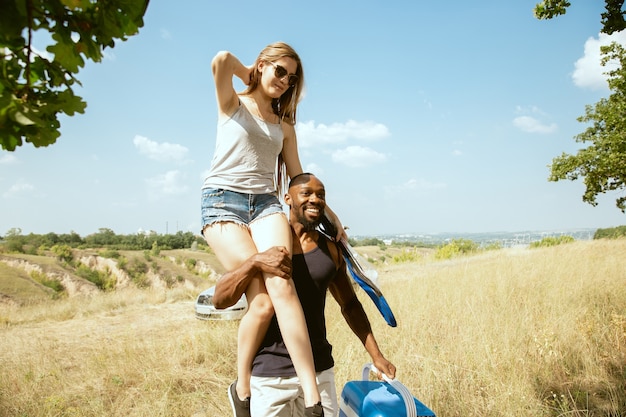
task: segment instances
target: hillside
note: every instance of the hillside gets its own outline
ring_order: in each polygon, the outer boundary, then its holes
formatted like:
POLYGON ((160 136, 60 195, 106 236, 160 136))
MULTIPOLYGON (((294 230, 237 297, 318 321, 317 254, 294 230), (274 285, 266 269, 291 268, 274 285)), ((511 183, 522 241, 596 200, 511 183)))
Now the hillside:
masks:
MULTIPOLYGON (((480 415, 486 417, 515 416, 547 417, 568 416, 617 416, 626 415, 626 285, 626 240, 580 242, 540 249, 505 249, 438 262, 427 256, 416 262, 377 263, 380 285, 398 320, 398 328, 389 328, 365 295, 358 292, 383 352, 398 368, 398 378, 440 416, 480 415)), ((211 322, 194 319, 193 297, 212 281, 193 272, 175 285, 141 288, 132 284, 114 291, 49 299, 46 290, 29 283, 30 296, 0 305, 0 415, 57 416, 215 417, 231 415, 225 389, 235 376, 237 322, 211 322)), ((369 360, 360 343, 350 332, 334 302, 328 299, 328 336, 334 348, 338 393, 347 380, 359 378, 361 365, 369 360)), ((183 274, 186 256, 200 261, 199 254, 163 253, 163 272, 168 265, 171 274, 183 274)), ((15 293, 29 278, 25 271, 0 263, 0 273, 5 290, 8 270, 13 276, 15 293)), ((392 255, 356 248, 371 259, 392 255)), ((52 270, 60 265, 39 260, 41 265, 52 270)))
MULTIPOLYGON (((93 295, 103 291, 97 284, 86 278, 85 268, 100 273, 102 278, 107 276, 114 282, 108 290, 131 287, 159 289, 180 287, 200 291, 213 284, 224 271, 214 254, 206 250, 179 249, 181 250, 163 250, 155 255, 142 251, 72 250, 72 262, 62 261, 55 255, 49 252, 43 255, 13 254, 0 254, 0 303, 23 305, 59 297, 73 297, 79 295, 93 295), (41 283, 45 281, 58 281, 62 286, 62 291, 56 291, 41 283)), ((391 247, 383 250, 376 246, 357 247, 358 253, 375 264, 383 265, 403 250, 391 247)), ((424 248, 423 253, 433 252, 424 248)))
POLYGON ((140 251, 72 250, 72 261, 62 260, 51 253, 40 255, 16 254, 0 254, 0 302, 22 305, 57 297, 73 297, 79 295, 92 295, 102 292, 131 287, 156 289, 181 287, 193 289, 203 289, 208 285, 212 285, 223 270, 213 254, 200 250, 164 250, 156 254, 140 251))

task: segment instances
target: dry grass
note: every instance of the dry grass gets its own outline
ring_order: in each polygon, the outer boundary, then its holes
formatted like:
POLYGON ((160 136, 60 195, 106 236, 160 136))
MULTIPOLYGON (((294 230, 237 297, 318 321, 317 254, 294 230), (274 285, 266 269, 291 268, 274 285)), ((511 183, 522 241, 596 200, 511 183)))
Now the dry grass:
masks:
MULTIPOLYGON (((399 322, 397 329, 388 327, 365 296, 361 296, 382 349, 399 368, 398 378, 421 400, 441 416, 626 416, 626 240, 582 242, 536 250, 503 250, 451 261, 396 264, 379 269, 381 286, 399 322)), ((143 291, 127 290, 90 298, 75 298, 35 305, 0 307, 0 416, 230 416, 225 388, 235 375, 236 323, 197 321, 193 316, 194 290, 143 291)), ((347 380, 359 378, 361 365, 369 360, 359 342, 349 331, 333 301, 328 302, 329 339, 334 346, 338 390, 347 380)))

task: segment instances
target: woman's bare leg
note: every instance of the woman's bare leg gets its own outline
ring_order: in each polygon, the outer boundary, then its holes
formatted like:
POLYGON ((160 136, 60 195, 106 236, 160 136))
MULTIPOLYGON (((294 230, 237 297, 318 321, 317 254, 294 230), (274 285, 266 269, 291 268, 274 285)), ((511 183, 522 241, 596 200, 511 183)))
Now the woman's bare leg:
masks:
MULTIPOLYGON (((236 388, 237 394, 242 401, 250 395, 250 384, 252 361, 265 334, 274 313, 272 305, 261 276, 256 279, 251 280, 246 292, 248 303, 248 311, 241 319, 238 331, 237 362, 237 381, 236 388)), ((243 226, 232 223, 219 223, 207 227, 204 232, 204 237, 224 267, 229 271, 235 269, 251 256, 257 253, 257 249, 248 230, 243 226)))
MULTIPOLYGON (((317 403, 321 400, 316 380, 316 375, 309 336, 304 315, 300 301, 297 294, 293 280, 288 280, 278 277, 265 275, 264 279, 266 288, 272 303, 282 335, 300 381, 303 391, 305 403, 305 407, 310 407, 317 403)), ((252 222, 250 229, 258 251, 263 251, 275 246, 284 246, 291 254, 292 250, 291 228, 285 216, 281 214, 273 214, 252 222)))

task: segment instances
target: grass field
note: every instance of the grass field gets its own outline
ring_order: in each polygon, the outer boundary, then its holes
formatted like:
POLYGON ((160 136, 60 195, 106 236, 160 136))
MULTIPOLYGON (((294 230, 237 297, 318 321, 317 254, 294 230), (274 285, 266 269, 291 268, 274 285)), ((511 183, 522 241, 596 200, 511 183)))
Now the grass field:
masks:
MULTIPOLYGON (((399 322, 395 329, 387 326, 365 294, 359 293, 384 354, 398 367, 398 377, 419 399, 441 416, 626 416, 626 240, 583 241, 542 249, 505 249, 444 261, 435 261, 427 256, 418 262, 378 265, 379 283, 399 322)), ((165 289, 138 289, 131 287, 113 292, 51 300, 39 294, 21 305, 0 301, 0 416, 211 416, 231 416, 225 389, 235 376, 235 351, 237 322, 205 322, 194 319, 193 300, 204 287, 200 285, 165 289)), ((332 300, 327 307, 328 336, 334 348, 338 392, 346 381, 359 378, 361 366, 369 360, 357 339, 352 335, 332 300)), ((0 278, 0 292, 12 290, 12 298, 21 291, 17 284, 12 287, 0 278)), ((7 277, 10 271, 0 263, 0 277, 7 277)))

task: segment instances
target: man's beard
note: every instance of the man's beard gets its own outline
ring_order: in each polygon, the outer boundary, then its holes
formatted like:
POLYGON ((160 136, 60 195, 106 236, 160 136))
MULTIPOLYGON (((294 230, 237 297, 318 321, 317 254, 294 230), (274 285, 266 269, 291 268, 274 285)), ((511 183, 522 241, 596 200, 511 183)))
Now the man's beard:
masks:
POLYGON ((321 220, 319 218, 315 220, 308 220, 304 214, 298 214, 297 218, 299 223, 303 225, 303 230, 306 232, 310 232, 315 231, 320 223, 321 220))

